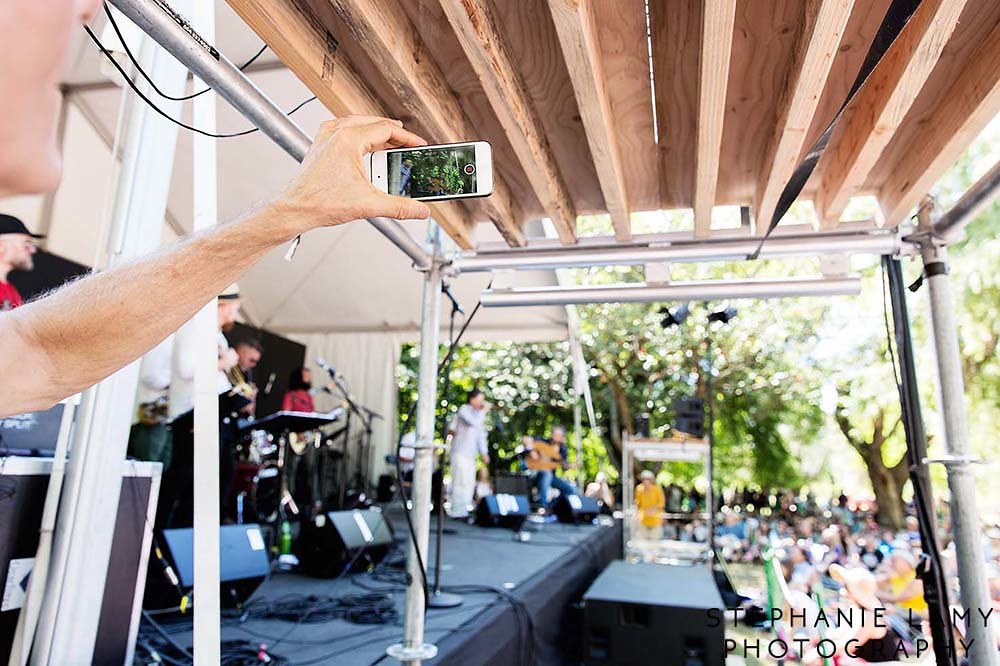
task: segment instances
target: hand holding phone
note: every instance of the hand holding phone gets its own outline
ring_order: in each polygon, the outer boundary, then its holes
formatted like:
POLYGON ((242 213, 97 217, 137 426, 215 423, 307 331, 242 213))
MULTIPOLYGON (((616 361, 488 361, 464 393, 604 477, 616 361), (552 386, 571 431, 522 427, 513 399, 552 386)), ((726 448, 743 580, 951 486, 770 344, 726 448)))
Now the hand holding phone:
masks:
POLYGON ((380 192, 425 201, 431 201, 489 196, 493 190, 494 183, 491 145, 485 141, 380 150, 372 153, 369 161, 371 182, 380 192))

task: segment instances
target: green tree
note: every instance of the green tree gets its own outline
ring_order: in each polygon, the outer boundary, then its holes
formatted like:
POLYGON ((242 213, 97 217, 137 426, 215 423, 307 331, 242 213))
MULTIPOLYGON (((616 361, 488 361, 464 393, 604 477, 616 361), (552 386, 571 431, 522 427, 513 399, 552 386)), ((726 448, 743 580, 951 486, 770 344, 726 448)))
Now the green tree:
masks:
MULTIPOLYGON (((513 456, 522 435, 547 436, 556 424, 567 426, 570 436, 569 461, 574 467, 577 463, 572 431, 573 417, 572 366, 568 342, 523 344, 505 343, 476 343, 458 346, 452 360, 450 387, 446 389, 443 381, 439 384, 436 423, 439 437, 470 389, 481 388, 494 405, 490 418, 489 443, 499 469, 515 468, 518 462, 513 456)), ((415 402, 419 349, 413 345, 405 345, 398 371, 400 433, 413 428, 406 420, 415 402)), ((585 426, 582 433, 584 448, 583 468, 587 479, 592 479, 596 472, 607 467, 607 457, 601 437, 585 426)), ((443 359, 448 349, 443 346, 438 357, 443 359)), ((575 471, 569 477, 577 478, 575 471)))

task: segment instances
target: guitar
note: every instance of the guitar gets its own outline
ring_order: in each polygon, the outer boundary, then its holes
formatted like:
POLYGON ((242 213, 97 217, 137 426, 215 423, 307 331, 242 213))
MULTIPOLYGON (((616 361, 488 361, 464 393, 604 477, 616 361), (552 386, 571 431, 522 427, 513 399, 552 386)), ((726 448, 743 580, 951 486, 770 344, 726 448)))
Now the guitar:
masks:
POLYGON ((526 435, 522 440, 522 445, 517 448, 516 454, 523 458, 527 468, 534 471, 553 470, 565 467, 565 461, 561 455, 559 445, 546 442, 526 435))

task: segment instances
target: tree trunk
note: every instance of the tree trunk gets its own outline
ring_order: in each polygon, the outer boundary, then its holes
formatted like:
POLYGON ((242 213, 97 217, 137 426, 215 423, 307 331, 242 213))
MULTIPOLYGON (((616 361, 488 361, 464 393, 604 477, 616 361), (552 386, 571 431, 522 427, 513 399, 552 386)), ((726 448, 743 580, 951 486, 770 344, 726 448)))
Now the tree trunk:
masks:
POLYGON ((881 527, 895 530, 902 529, 905 524, 905 504, 902 498, 902 485, 898 484, 889 471, 882 465, 877 466, 869 464, 867 468, 878 507, 878 522, 881 527))

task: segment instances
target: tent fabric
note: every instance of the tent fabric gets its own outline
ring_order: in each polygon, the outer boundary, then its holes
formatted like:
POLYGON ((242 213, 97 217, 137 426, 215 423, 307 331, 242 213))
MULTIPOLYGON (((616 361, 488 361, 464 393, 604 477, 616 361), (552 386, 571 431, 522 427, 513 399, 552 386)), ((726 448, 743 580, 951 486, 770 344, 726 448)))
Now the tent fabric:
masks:
MULTIPOLYGON (((357 222, 334 229, 323 229, 306 234, 293 262, 284 261, 285 247, 278 248, 240 280, 244 294, 243 313, 248 323, 284 334, 403 332, 415 340, 419 325, 422 275, 412 268, 408 259, 368 224, 357 222)), ((80 33, 73 51, 74 58, 63 78, 65 96, 64 177, 55 196, 0 200, 0 211, 19 215, 32 231, 50 234, 45 249, 87 266, 104 266, 109 202, 117 172, 113 155, 123 95, 133 95, 109 80, 97 49, 80 33)), ((220 223, 232 219, 280 194, 299 168, 294 160, 258 131, 245 136, 218 140, 219 179, 218 188, 220 223)), ((567 338, 565 311, 555 307, 482 313, 468 332, 466 340, 541 340, 567 338)), ((161 242, 168 244, 192 229, 192 134, 182 130, 179 136, 161 242)), ((312 94, 269 50, 253 66, 247 76, 281 108, 291 108, 312 94)), ((242 62, 259 49, 261 41, 225 3, 217 3, 217 47, 235 62, 242 62)), ((490 278, 482 274, 456 277, 453 288, 468 313, 490 278)), ((332 115, 320 103, 312 102, 291 117, 310 136, 332 115)), ((240 131, 251 124, 218 96, 218 131, 240 131)), ((518 274, 518 286, 556 285, 552 270, 518 274)), ((501 238, 491 224, 479 224, 472 235, 476 241, 495 241, 501 238)), ((427 239, 427 222, 408 221, 403 224, 416 239, 427 239)), ((190 123, 190 105, 186 103, 179 119, 190 123)), ((103 15, 95 21, 95 31, 102 35, 103 15)), ((446 328, 448 309, 442 308, 442 328, 446 328)), ((119 25, 132 25, 123 17, 119 25)))

